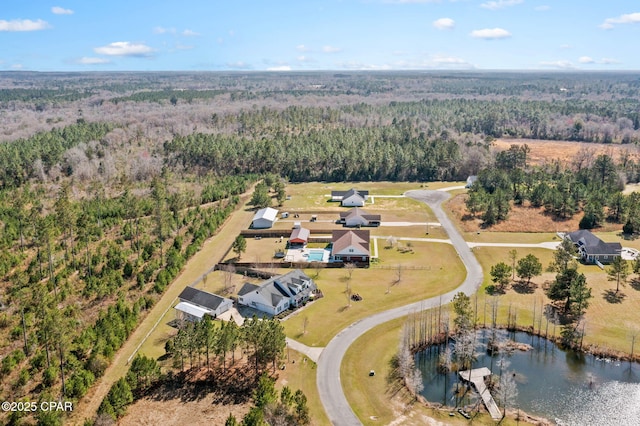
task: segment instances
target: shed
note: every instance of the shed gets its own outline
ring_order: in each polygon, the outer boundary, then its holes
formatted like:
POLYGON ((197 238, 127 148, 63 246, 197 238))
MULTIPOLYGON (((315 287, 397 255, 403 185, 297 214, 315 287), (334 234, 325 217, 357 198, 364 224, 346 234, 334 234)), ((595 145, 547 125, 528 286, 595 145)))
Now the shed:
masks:
POLYGON ((300 227, 293 230, 290 236, 289 241, 290 244, 303 244, 301 245, 307 244, 310 234, 310 230, 305 228, 300 227))
POLYGON ((266 207, 257 211, 253 218, 252 223, 252 228, 257 229, 262 229, 271 228, 277 219, 278 210, 274 209, 270 207, 266 207))

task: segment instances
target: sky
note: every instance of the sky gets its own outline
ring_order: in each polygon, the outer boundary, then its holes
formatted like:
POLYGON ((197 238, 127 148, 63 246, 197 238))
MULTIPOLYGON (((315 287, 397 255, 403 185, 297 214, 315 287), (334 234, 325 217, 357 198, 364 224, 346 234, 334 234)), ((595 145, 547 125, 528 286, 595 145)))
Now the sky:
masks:
POLYGON ((0 0, 0 70, 59 71, 280 71, 348 70, 640 70, 640 2, 627 0, 252 0, 0 0))

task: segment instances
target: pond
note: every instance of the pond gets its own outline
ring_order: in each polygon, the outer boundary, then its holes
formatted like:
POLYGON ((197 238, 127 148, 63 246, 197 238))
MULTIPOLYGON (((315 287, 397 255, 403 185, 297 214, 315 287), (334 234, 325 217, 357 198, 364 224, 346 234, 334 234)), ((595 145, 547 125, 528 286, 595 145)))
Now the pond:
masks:
MULTIPOLYGON (((517 397, 510 408, 518 408, 532 415, 544 417, 561 425, 640 425, 640 364, 598 358, 592 355, 563 350, 550 341, 521 332, 508 334, 510 340, 531 345, 533 349, 526 351, 514 350, 503 356, 508 361, 506 371, 513 372, 517 388, 517 397)), ((437 373, 438 358, 445 346, 440 345, 416 354, 416 364, 422 371, 424 389, 422 394, 427 400, 451 406, 475 404, 478 396, 469 393, 460 400, 454 393, 458 379, 456 371, 447 374, 437 373)), ((498 366, 501 355, 488 356, 486 349, 486 330, 478 333, 477 359, 472 368, 488 367, 497 375, 500 371, 498 366)))

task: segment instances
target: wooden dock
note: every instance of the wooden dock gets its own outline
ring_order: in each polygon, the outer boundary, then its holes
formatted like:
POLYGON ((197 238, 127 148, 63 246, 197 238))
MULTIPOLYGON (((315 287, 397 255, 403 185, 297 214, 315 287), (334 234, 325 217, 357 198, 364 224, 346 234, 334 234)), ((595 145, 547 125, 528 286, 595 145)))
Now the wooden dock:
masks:
POLYGON ((491 394, 484 381, 484 377, 491 375, 491 371, 488 368, 484 367, 476 369, 460 371, 459 375, 462 380, 472 383, 483 400, 485 406, 494 420, 498 420, 502 418, 502 414, 491 394))

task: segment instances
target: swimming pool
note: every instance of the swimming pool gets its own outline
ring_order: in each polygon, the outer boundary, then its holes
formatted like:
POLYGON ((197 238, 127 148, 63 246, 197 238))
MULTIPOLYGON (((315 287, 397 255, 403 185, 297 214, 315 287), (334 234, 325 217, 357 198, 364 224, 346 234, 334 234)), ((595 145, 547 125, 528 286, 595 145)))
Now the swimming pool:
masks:
POLYGON ((323 261, 324 255, 324 249, 318 249, 316 250, 309 250, 308 256, 307 260, 310 262, 315 261, 323 261))

